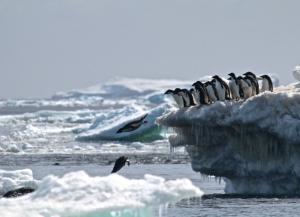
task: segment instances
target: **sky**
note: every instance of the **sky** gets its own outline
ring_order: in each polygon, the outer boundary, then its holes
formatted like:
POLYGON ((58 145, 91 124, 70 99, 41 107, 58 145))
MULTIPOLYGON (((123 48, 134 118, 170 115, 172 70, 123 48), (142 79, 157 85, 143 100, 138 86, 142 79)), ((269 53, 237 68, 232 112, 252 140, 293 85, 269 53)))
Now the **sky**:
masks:
POLYGON ((0 98, 19 98, 48 97, 57 92, 86 87, 121 77, 138 78, 168 78, 194 80, 203 76, 217 74, 224 76, 231 72, 238 74, 248 71, 252 71, 258 74, 272 73, 278 76, 282 84, 293 82, 292 71, 296 65, 300 65, 300 1, 296 0, 155 0, 147 1, 135 0, 0 0, 0 98))

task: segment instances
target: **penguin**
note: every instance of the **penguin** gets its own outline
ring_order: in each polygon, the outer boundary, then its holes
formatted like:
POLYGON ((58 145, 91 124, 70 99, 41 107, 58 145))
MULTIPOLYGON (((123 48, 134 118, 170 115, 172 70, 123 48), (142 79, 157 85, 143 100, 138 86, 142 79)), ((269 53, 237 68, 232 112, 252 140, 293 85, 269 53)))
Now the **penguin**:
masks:
POLYGON ((257 76, 253 73, 249 71, 250 72, 247 72, 243 74, 248 81, 250 81, 251 85, 252 85, 254 90, 252 95, 258 95, 259 93, 259 85, 257 80, 257 76))
MULTIPOLYGON (((214 75, 213 77, 216 81, 215 83, 217 88, 217 84, 220 83, 221 87, 225 90, 222 90, 226 93, 225 94, 223 101, 226 100, 230 100, 231 98, 230 88, 229 87, 227 83, 221 78, 217 75, 214 75)), ((221 97, 220 100, 222 100, 221 97)))
POLYGON ((271 76, 265 75, 261 75, 263 76, 259 76, 263 79, 262 81, 262 85, 261 92, 269 91, 273 92, 273 83, 271 78, 269 77, 271 76))
POLYGON ((115 173, 119 171, 122 167, 124 167, 127 162, 128 167, 130 164, 130 160, 129 162, 128 157, 122 156, 120 157, 116 160, 112 171, 111 172, 111 173, 115 173))
MULTIPOLYGON (((182 96, 183 100, 183 107, 189 107, 191 102, 190 103, 190 98, 188 92, 187 94, 188 90, 186 89, 181 89, 178 91, 178 95, 182 96)), ((175 91, 177 89, 176 87, 175 91)))
POLYGON ((179 108, 185 107, 184 106, 184 102, 183 97, 177 94, 178 90, 179 91, 181 90, 178 88, 174 90, 170 90, 170 89, 165 92, 164 94, 169 95, 171 95, 175 101, 179 108))
POLYGON ((206 89, 204 84, 200 81, 197 81, 191 85, 194 87, 194 88, 197 95, 198 95, 200 104, 209 104, 210 100, 206 89))
POLYGON ((240 95, 243 99, 247 99, 251 97, 252 95, 252 85, 245 79, 241 76, 240 75, 237 79, 239 84, 240 90, 240 95))
POLYGON ((231 91, 232 98, 236 100, 239 100, 241 98, 240 93, 240 87, 236 76, 235 73, 231 73, 227 74, 231 77, 228 78, 229 82, 229 87, 231 91))
POLYGON ((186 89, 182 89, 182 90, 188 97, 188 106, 195 106, 196 105, 194 101, 193 96, 190 92, 190 91, 186 89))
POLYGON ((218 100, 218 96, 216 96, 216 90, 214 84, 213 85, 211 81, 208 81, 204 83, 206 89, 211 103, 212 103, 218 100))
POLYGON ((193 98, 193 100, 196 105, 200 105, 200 99, 199 95, 196 91, 195 89, 191 88, 189 91, 193 98))
POLYGON ((28 187, 22 187, 20 188, 6 192, 2 197, 7 198, 13 198, 25 195, 31 193, 35 191, 35 189, 28 187))
POLYGON ((133 131, 139 128, 142 124, 146 124, 148 121, 144 119, 146 118, 148 114, 146 114, 144 115, 140 118, 137 120, 135 120, 127 124, 121 128, 115 133, 119 134, 117 133, 129 132, 133 131))

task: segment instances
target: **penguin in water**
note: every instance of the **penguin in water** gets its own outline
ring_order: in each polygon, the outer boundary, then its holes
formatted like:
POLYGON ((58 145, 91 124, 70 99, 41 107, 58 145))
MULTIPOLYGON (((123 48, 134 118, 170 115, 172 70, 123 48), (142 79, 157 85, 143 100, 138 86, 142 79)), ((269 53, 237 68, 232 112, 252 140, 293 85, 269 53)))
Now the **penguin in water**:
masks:
POLYGON ((250 72, 247 72, 242 75, 244 75, 246 80, 251 83, 253 90, 252 96, 260 94, 259 93, 259 86, 256 75, 254 73, 250 72))
POLYGON ((263 76, 259 76, 263 79, 262 81, 262 85, 261 92, 269 91, 273 92, 273 83, 271 78, 269 77, 271 76, 265 75, 261 75, 263 76))
POLYGON ((182 96, 177 93, 181 90, 178 88, 174 89, 176 90, 170 90, 170 89, 165 92, 164 94, 169 95, 171 95, 175 101, 179 108, 180 108, 184 107, 184 101, 182 96))
POLYGON ((240 88, 237 77, 236 77, 235 73, 230 73, 227 75, 231 76, 228 78, 229 82, 229 87, 231 91, 232 98, 236 100, 239 100, 241 98, 240 93, 240 88))
POLYGON ((241 97, 241 98, 246 99, 250 98, 252 95, 252 85, 245 79, 241 76, 240 75, 237 79, 239 84, 240 89, 239 93, 241 97))
POLYGON ((226 82, 217 75, 215 75, 214 77, 213 75, 215 85, 217 89, 219 98, 221 101, 228 100, 230 100, 231 99, 230 94, 230 89, 226 82))
POLYGON ((206 89, 211 103, 215 102, 215 101, 219 100, 218 97, 216 88, 214 82, 208 81, 204 83, 206 89))
POLYGON ((199 99, 200 104, 205 104, 203 105, 209 104, 210 100, 206 89, 204 84, 200 81, 197 81, 191 85, 194 87, 196 93, 195 93, 199 99))
POLYGON ((128 157, 122 156, 120 157, 116 160, 112 171, 111 172, 111 173, 115 173, 119 171, 122 167, 124 167, 127 162, 128 167, 130 164, 130 160, 129 162, 128 157))

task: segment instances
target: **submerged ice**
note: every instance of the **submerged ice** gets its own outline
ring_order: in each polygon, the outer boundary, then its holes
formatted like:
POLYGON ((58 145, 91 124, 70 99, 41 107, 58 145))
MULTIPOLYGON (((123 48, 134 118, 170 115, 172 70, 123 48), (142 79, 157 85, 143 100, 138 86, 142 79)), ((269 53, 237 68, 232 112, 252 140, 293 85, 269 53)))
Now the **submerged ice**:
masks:
POLYGON ((268 194, 300 194, 300 169, 299 165, 300 149, 300 84, 293 84, 288 86, 276 88, 274 93, 266 92, 260 94, 245 101, 217 102, 208 106, 194 107, 181 109, 170 113, 159 118, 157 122, 162 125, 172 128, 175 133, 169 139, 172 146, 186 146, 186 149, 191 157, 193 169, 204 174, 224 177, 227 193, 268 194))
POLYGON ((116 120, 107 122, 107 118, 104 124, 102 118, 96 119, 92 125, 86 130, 85 130, 76 137, 77 140, 82 141, 105 140, 116 140, 139 141, 151 141, 161 139, 163 138, 160 132, 160 128, 155 122, 157 117, 161 116, 165 113, 169 106, 167 104, 159 106, 149 111, 137 111, 136 113, 132 113, 127 116, 123 113, 121 117, 116 114, 113 118, 116 120))
MULTIPOLYGON (((0 199, 0 215, 13 217, 16 216, 32 217, 49 216, 113 216, 153 216, 153 208, 169 203, 175 202, 184 198, 199 196, 203 194, 201 190, 194 186, 191 181, 187 179, 169 180, 167 181, 163 178, 150 175, 146 175, 140 179, 129 179, 115 174, 103 177, 91 177, 82 171, 69 173, 60 178, 55 176, 48 176, 41 180, 35 192, 16 199, 0 199)), ((11 174, 15 173, 12 170, 11 174)))

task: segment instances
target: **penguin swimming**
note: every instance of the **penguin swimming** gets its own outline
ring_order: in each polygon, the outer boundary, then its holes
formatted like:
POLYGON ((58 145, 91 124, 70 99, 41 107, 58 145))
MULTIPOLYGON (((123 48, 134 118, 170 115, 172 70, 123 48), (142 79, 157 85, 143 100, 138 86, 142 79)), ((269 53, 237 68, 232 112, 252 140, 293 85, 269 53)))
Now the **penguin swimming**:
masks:
POLYGON ((129 162, 128 157, 122 156, 120 157, 116 160, 112 171, 111 172, 111 173, 115 173, 119 171, 122 167, 124 167, 127 162, 128 167, 130 164, 130 160, 129 162))
POLYGON ((206 89, 211 103, 212 103, 218 100, 218 97, 216 88, 214 83, 210 81, 208 81, 204 83, 206 89))
POLYGON ((239 91, 241 98, 246 99, 250 98, 252 95, 252 85, 245 79, 241 76, 240 75, 237 79, 240 87, 240 91, 239 91))
POLYGON ((269 91, 273 92, 273 83, 271 78, 267 75, 261 75, 263 76, 259 76, 263 79, 262 82, 262 86, 261 90, 262 92, 269 91))
POLYGON ((236 75, 233 73, 229 73, 228 75, 230 76, 228 80, 229 80, 229 87, 231 91, 232 98, 236 100, 239 100, 241 98, 240 93, 240 88, 236 75))
POLYGON ((135 130, 139 128, 142 124, 146 124, 147 122, 148 121, 144 120, 147 116, 149 114, 146 114, 137 120, 131 122, 127 124, 118 130, 116 133, 130 132, 135 130))
POLYGON ((204 84, 202 82, 198 81, 196 81, 196 82, 191 85, 195 88, 195 91, 197 95, 198 95, 200 104, 209 104, 210 100, 206 89, 204 84))
POLYGON ((242 75, 245 75, 245 79, 247 80, 251 83, 253 90, 252 96, 259 94, 259 86, 256 75, 254 73, 250 72, 247 72, 242 75))

